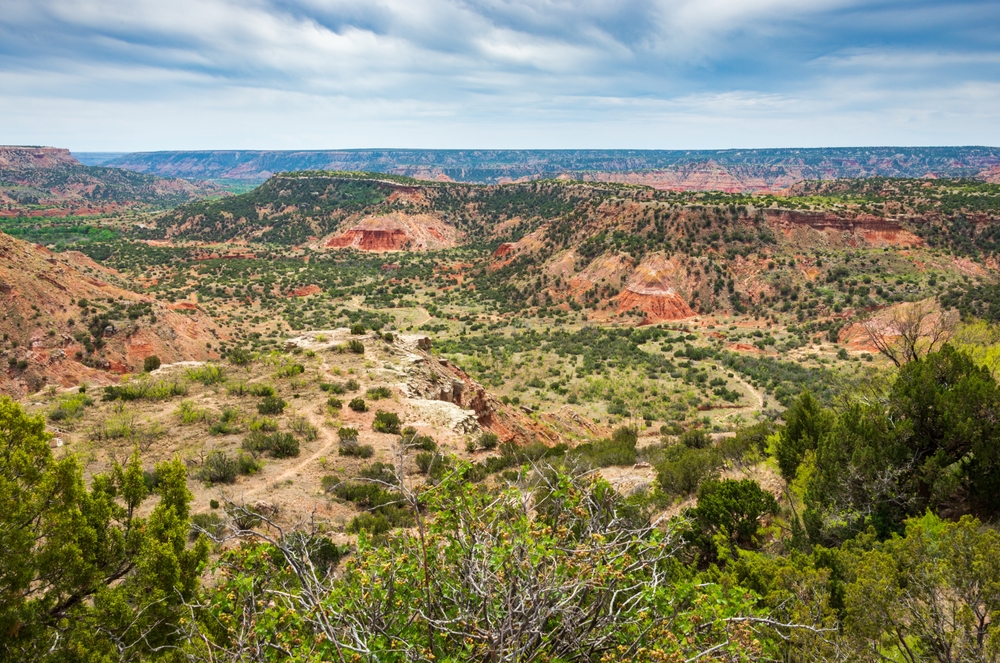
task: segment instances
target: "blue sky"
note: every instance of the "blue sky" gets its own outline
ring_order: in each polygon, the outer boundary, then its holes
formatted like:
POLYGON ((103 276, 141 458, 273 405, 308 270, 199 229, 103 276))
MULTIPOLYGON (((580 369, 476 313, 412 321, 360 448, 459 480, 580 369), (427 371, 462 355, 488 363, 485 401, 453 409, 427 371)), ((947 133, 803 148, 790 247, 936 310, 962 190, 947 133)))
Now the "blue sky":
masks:
POLYGON ((843 0, 0 0, 0 143, 58 145, 81 151, 127 151, 185 149, 309 149, 371 147, 462 148, 643 148, 654 149, 882 145, 1000 145, 1000 1, 843 0))

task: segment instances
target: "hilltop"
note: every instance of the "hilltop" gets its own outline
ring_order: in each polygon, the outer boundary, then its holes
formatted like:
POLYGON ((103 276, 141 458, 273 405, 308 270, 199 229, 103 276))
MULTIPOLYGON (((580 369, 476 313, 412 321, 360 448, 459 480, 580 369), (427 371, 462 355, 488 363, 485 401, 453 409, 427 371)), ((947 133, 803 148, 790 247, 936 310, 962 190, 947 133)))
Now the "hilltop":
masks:
POLYGON ((0 217, 94 215, 126 209, 164 209, 201 198, 224 195, 222 189, 212 184, 138 173, 116 168, 83 165, 65 149, 45 147, 0 146, 0 217))
POLYGON ((740 192, 761 191, 780 191, 800 181, 874 177, 915 178, 930 177, 995 179, 1000 165, 1000 149, 987 147, 851 147, 843 148, 695 150, 423 150, 207 151, 132 153, 111 159, 104 165, 168 177, 261 182, 280 172, 312 170, 369 171, 414 177, 422 180, 496 184, 558 177, 578 181, 611 182, 645 185, 660 189, 740 192))

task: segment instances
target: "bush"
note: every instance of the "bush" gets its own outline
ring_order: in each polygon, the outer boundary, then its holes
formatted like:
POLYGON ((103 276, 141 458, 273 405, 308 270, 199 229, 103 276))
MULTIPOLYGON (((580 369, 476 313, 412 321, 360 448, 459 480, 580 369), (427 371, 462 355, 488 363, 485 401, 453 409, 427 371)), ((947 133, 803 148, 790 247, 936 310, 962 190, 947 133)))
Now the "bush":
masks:
POLYGON ((310 423, 303 417, 295 417, 290 422, 289 426, 292 430, 306 441, 312 441, 318 438, 318 429, 310 423))
POLYGON ((52 422, 69 421, 77 419, 82 416, 84 408, 88 406, 93 405, 94 401, 84 393, 78 391, 78 393, 62 397, 55 408, 49 412, 48 417, 52 422))
POLYGON ((354 398, 349 402, 348 407, 352 410, 356 412, 365 412, 368 410, 367 406, 365 402, 362 398, 354 398))
POLYGON ((495 449, 499 444, 499 437, 495 433, 489 432, 485 432, 479 437, 478 446, 488 451, 495 449))
POLYGON ((373 429, 377 432, 392 434, 398 434, 401 427, 401 422, 399 416, 395 413, 378 410, 376 414, 372 425, 373 429))
POLYGON ((256 397, 271 397, 276 396, 276 390, 270 385, 258 383, 259 384, 253 384, 249 386, 249 394, 256 397))
POLYGON ((378 536, 386 533, 393 529, 387 518, 383 514, 363 513, 354 517, 348 524, 346 529, 347 533, 355 534, 364 531, 373 536, 378 536))
POLYGON ((154 355, 150 355, 144 359, 143 364, 143 371, 147 373, 151 372, 158 369, 161 365, 161 361, 158 356, 154 355))
POLYGON ((346 393, 346 390, 343 384, 337 383, 320 383, 319 387, 322 391, 337 395, 342 395, 346 393))
POLYGON ((339 411, 343 409, 343 401, 335 396, 330 396, 327 400, 326 404, 329 409, 339 411))
POLYGON ((357 440, 341 440, 338 449, 338 454, 342 456, 358 457, 363 458, 371 458, 374 454, 374 449, 372 445, 362 445, 358 444, 357 440))
POLYGON ((360 386, 357 380, 352 377, 345 382, 344 387, 348 392, 353 392, 358 390, 360 386))
POLYGON ((699 530, 691 539, 703 549, 706 560, 714 559, 716 552, 715 536, 725 533, 731 544, 743 548, 752 548, 763 517, 778 514, 778 504, 773 496, 752 479, 738 480, 706 480, 699 486, 697 506, 687 512, 699 530))
POLYGON ((234 348, 227 355, 227 360, 234 365, 244 367, 253 362, 253 354, 249 350, 242 348, 234 348))
POLYGON ((340 441, 357 441, 359 435, 359 431, 357 429, 349 427, 342 427, 338 429, 338 437, 340 441))
POLYGON ((247 395, 249 392, 249 388, 246 384, 242 382, 227 384, 227 393, 231 396, 239 396, 239 397, 247 395))
POLYGON ((241 444, 242 449, 255 455, 259 455, 267 452, 270 448, 270 437, 266 434, 260 431, 250 431, 252 432, 245 436, 241 444))
POLYGON ((210 416, 210 412, 206 409, 198 408, 190 401, 182 401, 175 413, 178 415, 183 425, 188 425, 204 421, 210 416))
POLYGON ((368 389, 366 393, 366 397, 371 400, 378 400, 392 397, 392 393, 389 387, 385 386, 380 386, 378 387, 373 387, 368 389))
POLYGON ((709 447, 712 442, 710 437, 704 430, 691 430, 680 435, 680 441, 685 447, 693 449, 704 449, 709 447))
MULTIPOLYGON (((240 474, 247 475, 255 474, 261 467, 260 463, 251 455, 241 453, 237 458, 238 469, 240 474)), ((212 500, 215 504, 214 508, 218 508, 218 502, 212 500)))
POLYGON ((213 451, 208 454, 200 473, 200 478, 213 484, 218 483, 224 483, 229 484, 234 483, 239 473, 240 466, 237 460, 229 457, 223 451, 213 451))
POLYGON ((301 364, 294 363, 292 364, 286 364, 279 367, 276 372, 276 376, 279 378, 293 377, 304 373, 305 367, 301 364))
POLYGON ((300 453, 298 440, 289 433, 275 433, 268 435, 258 431, 253 431, 244 438, 241 447, 255 456, 268 453, 275 458, 295 457, 300 453))
POLYGON ((264 415, 278 415, 282 414, 287 404, 285 401, 275 396, 267 396, 258 403, 257 408, 259 414, 264 415))
POLYGON ((350 333, 354 335, 361 335, 365 334, 366 330, 364 325, 360 323, 354 323, 350 328, 350 333))
POLYGON ((239 432, 238 421, 240 415, 239 411, 233 408, 225 408, 219 420, 210 426, 210 434, 217 435, 226 435, 239 432))
POLYGON ((664 455, 664 460, 656 465, 658 481, 663 491, 670 495, 684 495, 693 493, 704 479, 714 477, 721 463, 720 453, 714 449, 695 449, 680 445, 667 448, 664 455))
POLYGON ((637 457, 636 447, 638 436, 637 429, 630 427, 620 427, 613 433, 611 438, 579 445, 570 453, 574 457, 579 458, 592 467, 625 466, 635 464, 637 457))
POLYGON ((253 431, 270 432, 274 432, 278 430, 278 422, 272 418, 266 417, 255 418, 248 425, 249 430, 253 431))
POLYGON ((361 470, 359 474, 359 477, 392 485, 398 484, 398 479, 396 475, 395 469, 391 464, 379 462, 376 462, 371 465, 361 470))
POLYGON ((120 400, 125 401, 148 400, 166 400, 175 396, 187 394, 187 387, 177 382, 168 383, 164 382, 151 383, 146 380, 139 380, 117 386, 111 385, 104 387, 102 401, 109 401, 120 400))
POLYGON ((347 344, 347 350, 352 353, 357 354, 363 355, 365 351, 363 343, 359 340, 355 339, 351 339, 347 344))
POLYGON ((300 452, 299 442, 294 436, 289 433, 274 433, 272 436, 270 452, 274 458, 280 458, 297 457, 300 452))
POLYGON ((416 455, 415 460, 418 467, 421 472, 433 478, 440 478, 444 473, 449 463, 448 457, 435 452, 421 452, 416 455))
POLYGON ((186 371, 186 377, 193 382, 199 382, 206 386, 224 382, 226 379, 224 370, 220 367, 212 364, 207 364, 197 368, 191 368, 186 371))
MULTIPOLYGON (((217 514, 211 513, 203 513, 201 514, 193 514, 190 519, 191 529, 190 536, 191 540, 196 540, 201 533, 204 532, 213 538, 219 539, 225 531, 225 526, 223 520, 217 514)), ((219 504, 216 502, 216 509, 219 504)))
POLYGON ((414 433, 408 436, 404 435, 406 446, 412 449, 420 449, 426 451, 435 451, 437 448, 437 444, 431 436, 425 435, 418 435, 414 433))
POLYGON ((763 422, 752 426, 739 429, 734 436, 722 439, 719 446, 723 457, 727 460, 736 463, 742 462, 746 458, 753 458, 755 454, 762 454, 766 453, 768 437, 773 433, 773 426, 768 422, 763 422))

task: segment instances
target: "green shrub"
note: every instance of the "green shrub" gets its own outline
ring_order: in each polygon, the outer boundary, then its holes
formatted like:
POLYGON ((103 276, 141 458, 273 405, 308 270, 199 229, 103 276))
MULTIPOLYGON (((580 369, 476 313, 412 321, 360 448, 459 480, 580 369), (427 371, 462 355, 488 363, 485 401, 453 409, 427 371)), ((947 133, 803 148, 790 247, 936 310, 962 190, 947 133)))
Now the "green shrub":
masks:
POLYGON ((209 504, 211 509, 218 509, 220 505, 218 501, 215 498, 211 499, 209 504))
POLYGON ((257 406, 258 413, 262 415, 278 415, 282 414, 287 404, 285 401, 275 396, 267 396, 260 401, 257 406))
POLYGON ((243 348, 233 348, 227 355, 227 360, 234 365, 244 367, 252 363, 254 358, 251 351, 243 348))
POLYGON ((710 436, 703 430, 697 429, 683 433, 680 437, 680 441, 685 447, 693 449, 704 449, 710 447, 712 442, 710 436))
POLYGON ((286 364, 279 367, 276 372, 276 376, 279 378, 285 378, 292 377, 304 373, 305 367, 301 364, 293 363, 291 364, 286 364))
POLYGON ((259 455, 265 453, 270 450, 271 443, 270 436, 256 429, 245 436, 241 444, 242 449, 255 455, 259 455))
POLYGON ((349 427, 342 427, 338 429, 338 437, 340 441, 357 441, 359 435, 359 431, 357 429, 349 427))
POLYGON ((663 491, 670 495, 684 495, 693 493, 698 487, 702 481, 715 476, 721 463, 721 454, 713 448, 699 449, 678 445, 665 449, 663 460, 656 465, 658 481, 663 491))
POLYGON ((383 386, 369 388, 366 392, 366 397, 371 400, 378 400, 392 397, 392 393, 389 387, 384 386, 383 386))
POLYGON ((703 561, 713 561, 717 556, 717 537, 724 534, 731 545, 745 549, 756 547, 755 540, 764 516, 775 515, 779 512, 777 500, 752 479, 738 480, 705 480, 698 489, 697 507, 688 510, 686 514, 692 521, 695 531, 686 538, 696 546, 702 548, 703 561))
POLYGON ((479 437, 478 446, 488 451, 495 449, 499 444, 499 438, 495 433, 489 432, 485 432, 479 437))
POLYGON ((356 354, 363 355, 365 351, 363 343, 359 340, 353 339, 347 342, 347 350, 352 353, 356 354))
POLYGON ((374 455, 374 449, 372 445, 360 445, 356 440, 341 440, 338 449, 338 454, 342 456, 369 458, 374 455))
POLYGON ((246 435, 242 443, 242 449, 256 456, 267 453, 276 458, 294 457, 299 455, 299 444, 297 439, 289 433, 277 432, 269 435, 258 431, 254 431, 246 435))
POLYGON ((198 408, 190 401, 185 400, 180 403, 175 413, 180 419, 182 424, 187 425, 203 422, 210 417, 210 412, 206 409, 198 408))
POLYGON ((426 451, 433 451, 437 450, 437 445, 434 439, 428 435, 419 435, 413 434, 409 436, 403 436, 407 447, 413 449, 420 449, 426 451))
MULTIPOLYGON (((241 453, 237 458, 238 469, 240 474, 247 475, 255 474, 261 467, 260 462, 250 454, 241 453)), ((216 506, 212 508, 218 508, 218 503, 215 502, 216 506)))
POLYGON ((227 384, 227 393, 232 396, 244 396, 250 393, 249 387, 243 382, 227 384))
POLYGON ((120 400, 125 401, 148 400, 166 400, 173 397, 187 394, 187 387, 177 382, 161 382, 151 383, 147 380, 138 380, 119 385, 104 386, 102 401, 109 401, 120 400))
MULTIPOLYGON (((216 539, 220 538, 225 531, 225 524, 222 518, 218 514, 210 513, 203 513, 201 514, 193 514, 190 519, 191 528, 190 537, 193 541, 203 532, 209 536, 216 539)), ((216 502, 216 509, 219 504, 216 502)))
POLYGON ((326 406, 331 410, 339 411, 343 409, 343 401, 335 396, 331 396, 327 398, 326 406))
POLYGON ((366 330, 364 325, 360 323, 354 323, 350 328, 350 333, 354 335, 361 335, 365 334, 366 330))
POLYGON ((289 426, 292 430, 306 441, 312 441, 318 438, 318 429, 310 423, 303 417, 295 417, 289 422, 289 426))
POLYGON ((637 430, 631 427, 620 427, 613 433, 611 438, 578 445, 571 453, 572 457, 579 458, 592 467, 601 467, 634 465, 637 459, 636 445, 638 437, 637 430))
POLYGON ((257 397, 272 397, 276 396, 276 390, 271 386, 266 384, 259 383, 248 386, 250 395, 257 397))
POLYGON ((82 416, 85 407, 93 405, 94 401, 84 393, 78 391, 78 393, 61 397, 57 403, 56 407, 48 413, 49 420, 55 422, 70 421, 78 419, 82 416))
POLYGON ((343 384, 337 383, 320 383, 319 387, 322 391, 337 395, 342 395, 346 393, 346 390, 343 384))
POLYGON ((763 422, 752 426, 739 429, 734 436, 723 438, 718 446, 724 459, 734 462, 741 462, 747 458, 754 458, 766 452, 768 437, 772 434, 774 429, 770 422, 763 422))
POLYGON ((358 397, 353 399, 349 402, 348 407, 352 410, 356 412, 365 412, 368 410, 367 406, 365 402, 362 398, 358 397))
POLYGON ((143 371, 147 373, 151 372, 158 369, 161 365, 161 361, 158 356, 154 355, 150 355, 145 358, 143 362, 143 371))
POLYGON ((300 446, 298 441, 294 436, 289 433, 279 433, 272 433, 270 453, 275 458, 280 458, 297 457, 300 452, 300 446))
POLYGON ((230 484, 235 482, 240 467, 237 459, 231 458, 224 452, 216 450, 209 453, 198 476, 203 480, 213 484, 220 483, 230 484))
POLYGON ((210 434, 217 435, 226 435, 240 432, 238 421, 240 417, 240 411, 234 408, 225 408, 219 420, 214 423, 210 426, 210 434))
POLYGON ((398 434, 401 427, 401 422, 399 416, 395 413, 378 410, 373 421, 372 428, 377 432, 393 434, 398 434))
POLYGON ((357 380, 352 377, 345 382, 344 387, 348 392, 353 392, 358 390, 360 386, 357 380))
POLYGON ((203 366, 186 370, 186 377, 193 382, 199 382, 207 387, 218 383, 224 382, 226 379, 224 370, 219 366, 211 364, 206 364, 203 366))
POLYGON ((398 480, 395 469, 391 464, 379 462, 376 462, 371 465, 361 470, 358 477, 392 485, 398 485, 398 480))
POLYGON ((443 475, 449 464, 449 458, 437 452, 421 452, 416 455, 415 460, 418 467, 421 472, 433 478, 439 478, 443 475))
POLYGON ((278 422, 274 419, 265 416, 263 417, 255 417, 248 425, 249 431, 274 432, 278 430, 278 422))
POLYGON ((361 513, 354 517, 348 524, 346 528, 347 533, 357 534, 364 531, 373 536, 378 536, 386 533, 390 531, 392 527, 387 518, 382 514, 368 513, 361 513))

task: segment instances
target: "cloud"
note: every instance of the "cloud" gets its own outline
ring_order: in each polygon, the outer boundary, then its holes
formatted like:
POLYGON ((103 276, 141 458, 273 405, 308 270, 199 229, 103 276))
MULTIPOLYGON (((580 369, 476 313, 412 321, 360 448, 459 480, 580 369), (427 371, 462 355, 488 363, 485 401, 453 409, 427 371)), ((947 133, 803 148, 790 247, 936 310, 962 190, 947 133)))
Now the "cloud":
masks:
POLYGON ((804 144, 852 144, 883 135, 905 143, 1000 142, 1000 124, 991 108, 961 106, 994 99, 1000 69, 1000 7, 993 1, 868 0, 395 0, 0 0, 0 141, 60 143, 79 149, 168 149, 181 146, 307 148, 366 146, 532 147, 588 147, 709 147, 778 145, 793 136, 804 144))

